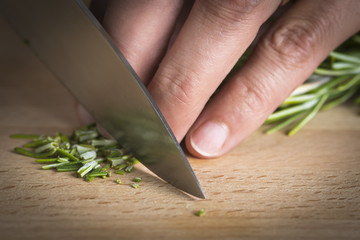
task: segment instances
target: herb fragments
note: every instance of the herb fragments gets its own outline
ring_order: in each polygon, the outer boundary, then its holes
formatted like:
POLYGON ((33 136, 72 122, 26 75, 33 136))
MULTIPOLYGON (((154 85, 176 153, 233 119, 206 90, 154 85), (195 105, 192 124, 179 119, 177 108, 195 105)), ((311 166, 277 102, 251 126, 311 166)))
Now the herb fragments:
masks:
POLYGON ((204 215, 205 213, 205 209, 202 209, 196 212, 195 213, 196 216, 200 217, 204 215))
POLYGON ((141 182, 142 180, 142 178, 138 177, 136 177, 132 180, 135 182, 141 182))
POLYGON ((17 153, 35 158, 35 162, 43 164, 42 169, 55 169, 59 172, 66 172, 71 171, 76 172, 77 176, 82 178, 89 182, 98 177, 103 178, 110 177, 111 173, 110 169, 116 169, 116 173, 122 170, 122 174, 129 173, 134 170, 134 165, 139 162, 133 155, 127 152, 115 140, 105 139, 98 133, 95 123, 74 131, 70 138, 63 134, 58 132, 54 137, 43 135, 35 135, 17 134, 10 136, 13 138, 31 139, 31 141, 22 147, 17 147, 13 150, 17 153))

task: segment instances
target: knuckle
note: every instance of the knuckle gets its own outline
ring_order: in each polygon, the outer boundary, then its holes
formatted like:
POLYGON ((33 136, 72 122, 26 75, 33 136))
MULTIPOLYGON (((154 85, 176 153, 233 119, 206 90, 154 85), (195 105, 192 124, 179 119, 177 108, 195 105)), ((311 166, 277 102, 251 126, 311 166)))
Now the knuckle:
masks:
POLYGON ((188 69, 184 72, 185 70, 181 71, 182 67, 172 67, 165 70, 158 74, 157 78, 160 89, 166 96, 171 105, 178 106, 178 104, 188 106, 192 106, 194 103, 199 92, 198 80, 197 74, 188 69))
POLYGON ((208 19, 221 24, 238 23, 242 22, 253 16, 254 11, 255 11, 262 1, 260 0, 218 0, 214 1, 199 1, 200 5, 203 10, 207 15, 208 19))
POLYGON ((301 19, 289 22, 281 25, 275 30, 267 36, 263 42, 265 48, 270 47, 280 59, 282 63, 289 64, 298 64, 307 61, 312 55, 315 49, 320 37, 322 31, 316 28, 320 28, 313 23, 308 20, 301 19))
POLYGON ((271 92, 268 86, 260 81, 256 81, 256 84, 252 84, 254 83, 243 78, 236 81, 236 86, 233 88, 238 90, 236 92, 237 95, 235 99, 240 99, 241 103, 238 107, 242 114, 256 115, 259 117, 265 116, 268 108, 268 105, 271 101, 271 92))

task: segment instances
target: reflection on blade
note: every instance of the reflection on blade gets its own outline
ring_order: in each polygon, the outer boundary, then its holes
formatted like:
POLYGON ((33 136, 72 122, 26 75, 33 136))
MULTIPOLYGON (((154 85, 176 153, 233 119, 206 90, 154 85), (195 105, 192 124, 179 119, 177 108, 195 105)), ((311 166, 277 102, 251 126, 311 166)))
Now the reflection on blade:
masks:
POLYGON ((204 194, 198 186, 198 183, 195 185, 184 179, 190 179, 194 178, 194 174, 184 155, 179 145, 174 143, 174 139, 167 133, 167 129, 158 123, 158 119, 150 120, 152 116, 146 116, 142 113, 137 112, 123 114, 120 112, 109 111, 111 116, 103 118, 112 120, 108 122, 106 121, 102 123, 105 128, 112 133, 113 137, 117 139, 126 149, 133 149, 136 153, 136 157, 148 168, 158 176, 175 186, 195 196, 203 198, 204 194))

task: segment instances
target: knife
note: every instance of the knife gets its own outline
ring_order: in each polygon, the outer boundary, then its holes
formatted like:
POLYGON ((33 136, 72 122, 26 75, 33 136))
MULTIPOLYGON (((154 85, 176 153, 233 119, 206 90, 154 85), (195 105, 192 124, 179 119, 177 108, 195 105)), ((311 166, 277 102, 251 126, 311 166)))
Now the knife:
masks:
POLYGON ((139 161, 157 176, 187 193, 200 198, 205 198, 204 193, 188 161, 167 123, 146 89, 128 62, 81 0, 10 0, 0 0, 0 12, 14 30, 38 57, 43 63, 65 86, 73 95, 88 111, 102 127, 106 129, 122 146, 132 152, 139 161))

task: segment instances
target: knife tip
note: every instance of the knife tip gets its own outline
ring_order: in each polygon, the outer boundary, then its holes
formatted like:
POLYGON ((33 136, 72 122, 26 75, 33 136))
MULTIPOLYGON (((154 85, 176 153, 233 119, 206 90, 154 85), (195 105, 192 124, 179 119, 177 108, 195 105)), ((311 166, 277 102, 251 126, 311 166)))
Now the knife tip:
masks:
POLYGON ((192 189, 191 191, 186 191, 185 189, 185 192, 191 195, 201 199, 206 199, 206 196, 202 189, 200 185, 199 186, 198 184, 196 189, 192 189))
POLYGON ((201 195, 197 196, 202 199, 206 199, 206 196, 202 191, 201 195))

